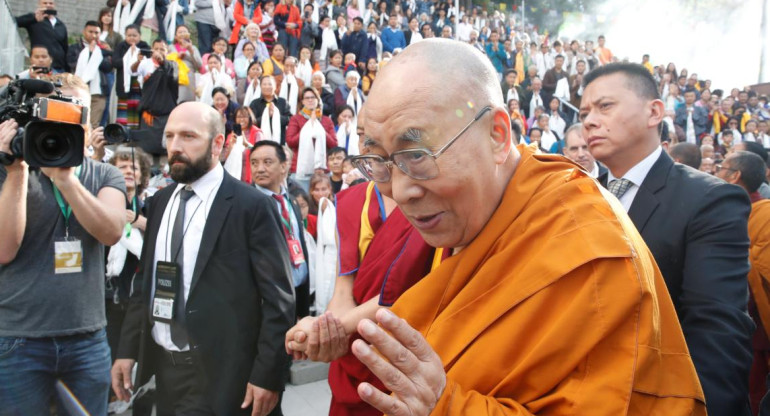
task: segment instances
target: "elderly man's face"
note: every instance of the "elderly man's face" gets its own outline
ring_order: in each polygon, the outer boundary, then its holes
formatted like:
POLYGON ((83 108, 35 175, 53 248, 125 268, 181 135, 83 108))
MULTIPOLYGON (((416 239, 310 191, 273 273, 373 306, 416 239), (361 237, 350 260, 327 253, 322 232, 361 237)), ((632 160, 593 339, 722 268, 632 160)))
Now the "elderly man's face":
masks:
MULTIPOLYGON (((437 177, 427 180, 417 180, 408 176, 396 167, 391 170, 391 195, 407 218, 430 245, 437 247, 463 247, 475 238, 490 218, 497 204, 495 190, 487 183, 496 173, 496 164, 491 144, 491 115, 485 114, 436 160, 439 172, 437 177)), ((366 136, 381 145, 388 155, 400 150, 420 148, 436 152, 469 123, 479 110, 490 103, 485 102, 469 103, 467 97, 447 92, 441 100, 428 100, 424 94, 428 91, 438 91, 446 79, 440 80, 420 62, 389 67, 388 77, 379 79, 368 100, 365 124, 366 136), (406 92, 400 79, 411 79, 406 92)))
POLYGON ((568 135, 567 133, 564 151, 565 156, 582 166, 587 171, 592 171, 595 165, 595 162, 593 157, 588 150, 588 145, 582 136, 582 132, 572 129, 568 135))

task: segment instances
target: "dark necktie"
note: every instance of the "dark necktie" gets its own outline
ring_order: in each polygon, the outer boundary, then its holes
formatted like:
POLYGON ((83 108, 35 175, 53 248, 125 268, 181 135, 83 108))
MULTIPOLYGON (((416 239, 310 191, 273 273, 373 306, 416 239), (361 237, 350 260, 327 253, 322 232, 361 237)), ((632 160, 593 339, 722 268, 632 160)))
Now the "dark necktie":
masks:
POLYGON ((284 221, 283 226, 285 236, 287 240, 290 238, 291 231, 288 226, 291 224, 289 214, 286 205, 285 200, 283 196, 278 194, 272 194, 273 198, 278 201, 281 206, 281 215, 284 221))
POLYGON ((615 179, 611 181, 608 186, 609 191, 619 199, 624 195, 633 183, 629 180, 624 178, 622 179, 615 179))
POLYGON ((181 351, 188 343, 187 333, 185 327, 185 318, 184 267, 184 249, 183 245, 184 229, 184 221, 187 201, 196 193, 186 187, 179 192, 180 201, 176 217, 172 228, 171 245, 171 251, 174 259, 180 270, 180 277, 174 311, 175 316, 170 325, 171 340, 181 351))

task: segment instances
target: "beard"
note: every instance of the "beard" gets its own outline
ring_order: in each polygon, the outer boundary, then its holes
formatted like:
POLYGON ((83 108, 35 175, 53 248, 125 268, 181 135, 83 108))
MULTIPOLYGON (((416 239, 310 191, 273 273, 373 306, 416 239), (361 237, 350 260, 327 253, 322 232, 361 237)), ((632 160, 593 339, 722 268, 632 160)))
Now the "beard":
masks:
POLYGON ((185 184, 191 184, 208 172, 211 168, 212 156, 210 152, 206 152, 205 154, 195 160, 191 160, 180 154, 171 156, 168 161, 170 168, 170 176, 175 182, 185 184), (182 162, 184 165, 174 165, 175 162, 182 162))

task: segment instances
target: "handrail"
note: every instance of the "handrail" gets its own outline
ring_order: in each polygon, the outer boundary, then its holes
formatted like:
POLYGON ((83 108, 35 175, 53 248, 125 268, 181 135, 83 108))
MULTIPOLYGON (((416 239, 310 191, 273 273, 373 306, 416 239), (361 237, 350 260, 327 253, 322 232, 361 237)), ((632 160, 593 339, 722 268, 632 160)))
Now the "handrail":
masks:
POLYGON ((23 70, 28 53, 19 35, 17 25, 7 0, 3 0, 0 9, 0 74, 8 74, 13 76, 23 70))

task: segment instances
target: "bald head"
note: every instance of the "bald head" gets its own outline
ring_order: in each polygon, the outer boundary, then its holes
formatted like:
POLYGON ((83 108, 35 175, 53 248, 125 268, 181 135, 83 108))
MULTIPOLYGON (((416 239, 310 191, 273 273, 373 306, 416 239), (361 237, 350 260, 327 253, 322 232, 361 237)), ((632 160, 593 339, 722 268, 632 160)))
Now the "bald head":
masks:
MULTIPOLYGON (((378 75, 378 82, 373 84, 370 94, 377 94, 377 89, 391 88, 393 84, 383 81, 389 77, 399 85, 403 85, 403 69, 407 68, 414 75, 418 71, 427 78, 432 78, 432 83, 439 86, 435 89, 429 89, 425 83, 411 83, 413 90, 428 99, 440 102, 442 98, 463 97, 471 103, 492 103, 496 105, 504 105, 502 93, 497 80, 497 73, 488 58, 475 48, 465 43, 446 39, 431 38, 414 44, 392 59, 378 75), (388 88, 382 84, 391 84, 388 88)), ((405 101, 411 101, 409 94, 405 94, 405 101)))
POLYGON ((497 208, 515 170, 519 155, 513 146, 510 117, 504 103, 496 72, 488 58, 468 44, 444 39, 428 39, 412 45, 392 60, 380 73, 369 94, 364 122, 367 147, 382 149, 383 157, 396 156, 400 161, 390 166, 389 191, 381 188, 382 192, 396 201, 404 214, 421 234, 427 243, 435 247, 461 248, 470 243, 485 226, 497 208), (434 157, 411 157, 427 153, 434 157), (487 201, 481 207, 477 201, 487 201), (425 164, 415 165, 418 160, 425 164))
POLYGON ((169 164, 173 173, 177 174, 176 181, 182 183, 191 183, 218 163, 224 141, 225 126, 221 115, 211 106, 198 102, 186 102, 177 106, 170 114, 165 127, 164 135, 169 158, 169 164))

